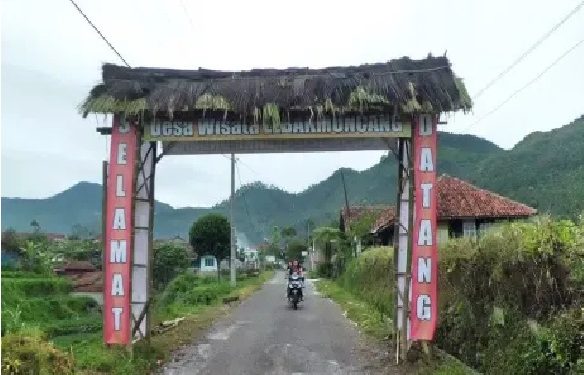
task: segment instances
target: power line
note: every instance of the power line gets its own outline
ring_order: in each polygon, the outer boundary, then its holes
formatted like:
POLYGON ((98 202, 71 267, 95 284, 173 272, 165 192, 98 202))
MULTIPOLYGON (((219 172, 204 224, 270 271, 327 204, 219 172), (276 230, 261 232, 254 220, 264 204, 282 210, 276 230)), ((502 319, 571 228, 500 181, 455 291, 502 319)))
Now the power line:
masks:
POLYGON ((121 55, 107 39, 100 31, 91 21, 79 7, 75 2, 74 0, 69 0, 74 6, 77 10, 85 19, 89 24, 98 34, 102 39, 113 51, 123 62, 127 67, 131 68, 131 67, 121 55))
POLYGON ((541 37, 522 54, 510 65, 500 73, 475 94, 474 99, 478 98, 480 96, 495 83, 508 73, 512 69, 517 65, 558 29, 570 18, 584 5, 584 1, 582 1, 558 23, 551 28, 548 32, 541 37))
POLYGON ((194 25, 191 17, 183 1, 184 0, 179 0, 181 6, 189 22, 191 28, 194 33, 195 30, 194 25))
POLYGON ((246 167, 248 169, 258 177, 261 177, 258 172, 254 169, 248 164, 244 162, 240 159, 238 159, 238 162, 242 165, 246 167))
POLYGON ((581 44, 584 42, 584 39, 582 39, 566 51, 548 66, 534 78, 526 84, 514 92, 502 102, 497 106, 479 119, 464 129, 462 130, 465 131, 477 124, 494 113, 502 107, 507 103, 513 98, 525 89, 534 83, 546 73, 554 66, 558 63, 581 44))

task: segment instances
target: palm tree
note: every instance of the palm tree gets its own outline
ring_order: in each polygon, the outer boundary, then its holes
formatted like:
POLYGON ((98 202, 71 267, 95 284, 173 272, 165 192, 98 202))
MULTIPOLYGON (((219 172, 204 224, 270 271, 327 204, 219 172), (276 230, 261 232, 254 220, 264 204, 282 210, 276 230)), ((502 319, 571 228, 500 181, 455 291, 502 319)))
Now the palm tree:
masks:
POLYGON ((330 263, 332 258, 332 243, 339 241, 341 237, 341 233, 339 229, 331 227, 319 227, 313 231, 314 239, 316 244, 320 246, 324 246, 324 254, 325 262, 330 263))

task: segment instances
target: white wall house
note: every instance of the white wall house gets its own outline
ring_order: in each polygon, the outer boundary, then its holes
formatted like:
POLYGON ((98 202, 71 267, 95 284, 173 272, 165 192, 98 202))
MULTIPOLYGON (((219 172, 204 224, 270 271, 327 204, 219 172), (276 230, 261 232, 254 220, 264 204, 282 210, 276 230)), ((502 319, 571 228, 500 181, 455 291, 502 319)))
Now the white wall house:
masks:
POLYGON ((244 250, 244 257, 246 262, 249 261, 255 261, 259 260, 259 251, 256 249, 249 249, 249 248, 244 250))
POLYGON ((217 272, 217 262, 215 257, 211 255, 204 255, 200 257, 200 272, 217 272))

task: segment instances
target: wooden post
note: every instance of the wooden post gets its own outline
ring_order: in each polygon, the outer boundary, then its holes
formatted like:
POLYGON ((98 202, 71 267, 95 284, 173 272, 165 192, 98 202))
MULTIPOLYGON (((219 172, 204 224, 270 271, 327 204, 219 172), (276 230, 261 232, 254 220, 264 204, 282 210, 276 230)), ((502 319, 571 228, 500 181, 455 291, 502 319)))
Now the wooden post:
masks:
MULTIPOLYGON (((102 215, 101 219, 102 223, 101 233, 102 259, 102 275, 105 275, 106 261, 106 239, 107 217, 107 191, 108 169, 108 161, 103 159, 102 164, 102 215)), ((104 290, 105 288, 105 277, 103 278, 104 284, 104 290)), ((109 346, 106 342, 104 346, 109 346)), ((105 314, 104 317, 105 320, 105 314)), ((102 323, 105 324, 105 322, 102 323)))
POLYGON ((394 250, 397 255, 394 260, 395 264, 396 280, 396 305, 395 318, 397 353, 399 353, 398 361, 405 358, 408 349, 409 291, 412 241, 413 201, 412 161, 411 158, 412 146, 411 139, 401 138, 399 147, 400 165, 399 170, 402 174, 397 178, 400 182, 398 204, 399 208, 395 230, 397 238, 394 242, 398 247, 394 250))
MULTIPOLYGON (((231 153, 231 178, 230 201, 230 263, 229 261, 230 269, 230 284, 233 289, 236 285, 236 272, 235 268, 236 246, 235 227, 234 222, 234 210, 235 188, 235 184, 234 180, 235 176, 235 155, 231 153)), ((218 266, 220 270, 220 263, 218 266)))
MULTIPOLYGON (((408 199, 409 203, 408 220, 408 241, 406 263, 406 273, 404 291, 404 296, 405 300, 404 304, 403 313, 404 334, 402 338, 402 354, 405 358, 409 349, 409 341, 408 332, 409 324, 410 302, 409 296, 410 292, 411 266, 413 242, 414 209, 415 207, 414 203, 415 199, 414 192, 414 175, 413 171, 414 162, 413 158, 414 142, 412 137, 409 143, 409 147, 406 146, 406 150, 405 155, 408 159, 408 199)), ((412 135, 416 128, 415 125, 415 120, 412 124, 412 135)))
POLYGON ((397 189, 396 210, 394 228, 393 242, 394 254, 393 258, 394 278, 389 281, 394 283, 394 312, 393 316, 394 338, 396 344, 397 344, 396 358, 399 363, 399 353, 400 337, 398 323, 398 316, 399 312, 398 305, 399 294, 400 292, 398 283, 399 275, 397 264, 399 255, 398 252, 399 244, 400 222, 400 210, 404 176, 403 173, 403 143, 402 139, 397 139, 397 189))
MULTIPOLYGON (((148 298, 147 307, 149 310, 153 303, 152 291, 154 287, 153 282, 154 249, 153 245, 154 237, 155 198, 155 175, 157 151, 157 142, 149 142, 152 149, 153 156, 153 160, 151 168, 151 174, 149 184, 149 218, 148 251, 149 272, 148 273, 148 298)), ((147 319, 146 324, 146 341, 150 344, 152 314, 150 314, 150 319, 147 319)))

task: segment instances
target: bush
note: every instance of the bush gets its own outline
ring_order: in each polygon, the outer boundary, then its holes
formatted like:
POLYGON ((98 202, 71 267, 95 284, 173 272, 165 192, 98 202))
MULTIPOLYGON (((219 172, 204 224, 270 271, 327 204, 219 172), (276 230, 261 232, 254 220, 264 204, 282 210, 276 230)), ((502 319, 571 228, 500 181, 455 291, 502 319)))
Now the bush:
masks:
POLYGON ((153 279, 155 287, 160 288, 166 286, 175 276, 184 272, 190 266, 190 260, 189 251, 184 247, 171 244, 166 244, 155 248, 154 251, 153 279))
POLYGON ((60 296, 43 298, 39 297, 24 299, 17 305, 22 310, 22 319, 26 321, 44 321, 53 319, 64 319, 76 317, 81 315, 85 315, 97 309, 97 303, 91 297, 80 297, 64 295, 60 296))
POLYGON ((2 279, 17 278, 47 278, 47 275, 30 272, 20 271, 8 271, 2 270, 2 274, 1 275, 2 279))
POLYGON ((382 316, 393 317, 393 277, 394 273, 393 264, 393 251, 391 247, 381 247, 368 250, 364 252, 357 258, 352 259, 346 263, 344 271, 338 280, 338 284, 375 308, 376 311, 382 316))
POLYGON ((6 280, 2 280, 3 293, 2 298, 2 333, 12 332, 24 326, 38 326, 51 336, 59 333, 48 327, 63 321, 67 324, 72 324, 79 319, 86 318, 91 315, 93 319, 99 316, 97 303, 91 298, 85 297, 70 296, 65 294, 58 294, 54 292, 69 290, 71 284, 63 283, 61 279, 45 279, 37 278, 38 283, 31 283, 29 279, 12 279, 25 282, 6 283, 8 291, 4 288, 6 280), (37 295, 39 290, 53 290, 53 293, 42 297, 29 297, 30 294, 37 295))
POLYGON ((74 334, 83 334, 97 332, 102 329, 102 316, 97 314, 92 316, 78 317, 69 319, 57 320, 47 322, 41 327, 48 337, 52 338, 53 337, 74 334))
POLYGON ((517 319, 491 328, 488 333, 489 341, 484 353, 484 360, 481 367, 488 374, 549 374, 566 375, 582 373, 584 338, 584 321, 581 310, 573 310, 561 314, 552 319, 547 326, 539 326, 535 322, 517 319))
POLYGON ((46 341, 41 332, 37 330, 27 330, 16 333, 9 334, 3 337, 2 344, 2 374, 72 374, 74 368, 71 356, 56 349, 52 343, 46 341))
POLYGON ((227 295, 232 291, 228 281, 218 281, 212 277, 199 277, 193 274, 186 273, 178 276, 170 283, 164 291, 160 300, 160 306, 163 308, 173 305, 208 305, 214 303, 221 297, 227 295))
POLYGON ((190 289, 204 281, 206 278, 202 277, 198 277, 197 275, 190 273, 183 273, 172 280, 166 287, 162 293, 160 301, 160 305, 168 305, 172 303, 178 299, 182 295, 190 291, 190 289))
POLYGON ((582 300, 582 256, 584 252, 584 225, 542 218, 534 222, 512 223, 490 231, 476 240, 463 239, 451 240, 439 250, 440 318, 436 343, 448 352, 457 356, 468 364, 488 373, 569 373, 561 369, 576 366, 577 361, 565 354, 558 353, 558 341, 576 341, 574 331, 565 330, 558 326, 557 333, 569 337, 564 339, 546 338, 547 327, 559 324, 557 318, 573 307, 577 310, 582 300))
POLYGON ((330 278, 333 276, 333 267, 332 263, 322 263, 318 264, 317 269, 317 274, 319 277, 330 278))
POLYGON ((2 278, 1 283, 3 294, 3 301, 8 300, 13 300, 17 301, 24 297, 45 297, 54 294, 63 294, 68 293, 72 290, 72 286, 69 280, 62 278, 50 277, 34 278, 2 278))

